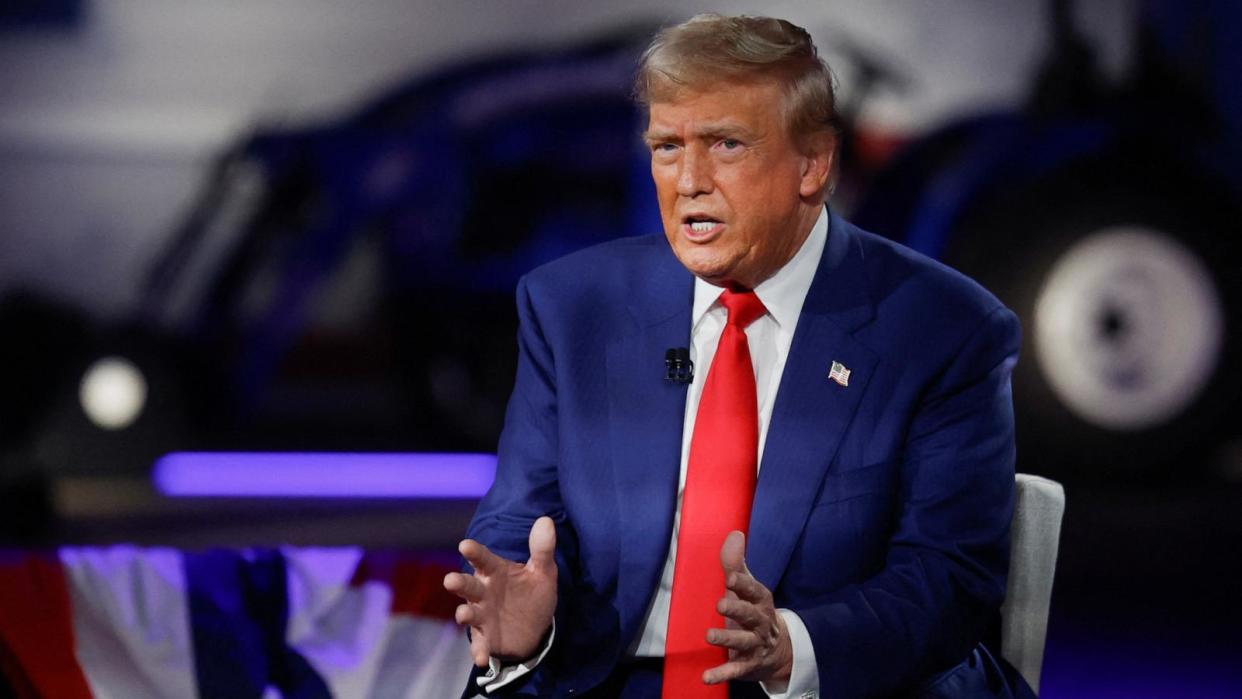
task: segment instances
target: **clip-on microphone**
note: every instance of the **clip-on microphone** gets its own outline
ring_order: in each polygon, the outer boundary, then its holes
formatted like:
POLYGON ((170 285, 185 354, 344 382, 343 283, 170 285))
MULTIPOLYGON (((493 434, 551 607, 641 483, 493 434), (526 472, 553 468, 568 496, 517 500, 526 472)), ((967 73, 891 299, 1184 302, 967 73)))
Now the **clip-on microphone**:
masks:
POLYGON ((685 348, 669 348, 665 354, 665 379, 678 384, 691 384, 694 375, 693 364, 689 357, 689 350, 685 348))

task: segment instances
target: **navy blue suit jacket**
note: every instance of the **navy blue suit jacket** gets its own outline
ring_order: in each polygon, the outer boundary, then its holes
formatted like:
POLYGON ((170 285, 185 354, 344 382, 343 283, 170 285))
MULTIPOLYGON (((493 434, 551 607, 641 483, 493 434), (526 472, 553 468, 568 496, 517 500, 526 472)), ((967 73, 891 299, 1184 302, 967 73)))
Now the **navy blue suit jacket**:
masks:
MULTIPOLYGON (((937 675, 940 682, 976 684, 972 651, 994 621, 1005 590, 1014 471, 1014 438, 1009 378, 1020 344, 1016 317, 977 284, 935 262, 832 216, 826 247, 801 313, 777 395, 758 478, 747 544, 748 567, 774 594, 776 603, 799 614, 813 641, 823 696, 832 698, 894 695, 937 675), (828 379, 833 360, 850 369, 848 387, 828 379)), ((608 676, 640 629, 666 559, 676 502, 686 388, 663 379, 665 349, 690 346, 693 279, 661 236, 622 239, 582 251, 533 271, 518 284, 519 365, 500 446, 496 481, 480 505, 468 534, 509 559, 526 560, 528 531, 536 517, 550 514, 557 524, 559 580, 556 639, 552 651, 519 692, 545 696, 579 695, 608 676)))

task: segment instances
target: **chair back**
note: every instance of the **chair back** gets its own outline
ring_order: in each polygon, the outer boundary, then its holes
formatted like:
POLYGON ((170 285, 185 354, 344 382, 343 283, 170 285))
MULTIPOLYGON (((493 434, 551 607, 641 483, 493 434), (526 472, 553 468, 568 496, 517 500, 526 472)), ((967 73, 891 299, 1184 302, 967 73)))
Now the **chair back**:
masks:
POLYGON ((1044 478, 1021 473, 1016 475, 1016 495, 1011 534, 1011 555, 1006 598, 1001 608, 1002 628, 1001 654, 1019 671, 1037 693, 1045 645, 1051 594, 1058 552, 1060 530, 1065 504, 1064 490, 1060 483, 1044 478))

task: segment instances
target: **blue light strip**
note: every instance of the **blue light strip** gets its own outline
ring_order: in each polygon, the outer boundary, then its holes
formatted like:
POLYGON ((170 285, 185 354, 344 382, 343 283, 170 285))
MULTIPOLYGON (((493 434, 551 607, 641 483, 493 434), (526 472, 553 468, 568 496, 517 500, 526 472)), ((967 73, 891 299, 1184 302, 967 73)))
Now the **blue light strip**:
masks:
POLYGON ((497 457, 490 454, 453 453, 273 453, 251 452, 172 452, 157 460, 152 477, 156 489, 163 495, 177 497, 361 498, 423 498, 428 499, 479 498, 486 492, 494 479, 497 457))

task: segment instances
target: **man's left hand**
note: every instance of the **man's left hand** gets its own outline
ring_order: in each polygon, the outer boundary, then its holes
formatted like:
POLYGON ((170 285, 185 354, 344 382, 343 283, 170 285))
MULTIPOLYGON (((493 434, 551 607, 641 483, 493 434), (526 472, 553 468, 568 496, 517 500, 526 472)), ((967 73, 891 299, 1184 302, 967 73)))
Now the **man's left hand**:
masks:
POLYGON ((716 684, 732 680, 788 682, 792 669, 793 649, 784 620, 776 610, 771 592, 752 576, 745 563, 745 535, 739 531, 733 531, 726 538, 721 550, 721 562, 725 573, 726 595, 717 602, 717 611, 726 618, 726 629, 710 628, 707 633, 708 643, 729 649, 729 661, 705 672, 703 679, 706 684, 716 684))

